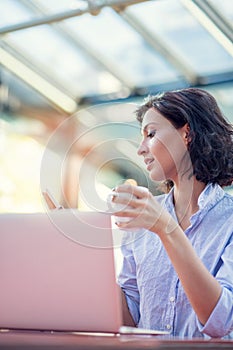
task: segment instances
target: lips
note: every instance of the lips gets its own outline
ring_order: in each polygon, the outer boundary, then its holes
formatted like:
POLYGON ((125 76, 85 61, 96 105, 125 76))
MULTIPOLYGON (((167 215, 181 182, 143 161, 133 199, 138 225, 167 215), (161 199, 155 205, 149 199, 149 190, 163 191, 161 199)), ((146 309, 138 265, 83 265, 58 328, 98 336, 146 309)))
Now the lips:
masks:
POLYGON ((153 162, 154 162, 154 159, 152 158, 145 158, 144 161, 147 167, 147 170, 150 170, 151 167, 153 162))

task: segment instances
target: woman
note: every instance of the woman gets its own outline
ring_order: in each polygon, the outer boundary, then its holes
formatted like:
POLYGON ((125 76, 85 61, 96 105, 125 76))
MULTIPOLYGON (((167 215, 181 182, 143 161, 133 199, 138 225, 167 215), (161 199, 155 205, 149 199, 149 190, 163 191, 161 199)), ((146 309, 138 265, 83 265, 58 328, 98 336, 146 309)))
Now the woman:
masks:
POLYGON ((192 88, 168 92, 149 98, 136 112, 137 118, 141 124, 143 137, 137 153, 143 157, 151 179, 157 181, 165 180, 174 185, 169 193, 154 198, 150 192, 140 187, 120 184, 115 190, 114 203, 126 204, 124 209, 116 213, 117 217, 130 217, 129 222, 117 222, 120 229, 126 229, 122 249, 124 258, 122 270, 119 277, 119 282, 125 297, 125 319, 131 320, 134 325, 145 328, 167 330, 174 336, 187 337, 220 337, 233 338, 233 198, 221 188, 232 184, 233 176, 233 128, 224 118, 214 98, 204 90, 192 88))

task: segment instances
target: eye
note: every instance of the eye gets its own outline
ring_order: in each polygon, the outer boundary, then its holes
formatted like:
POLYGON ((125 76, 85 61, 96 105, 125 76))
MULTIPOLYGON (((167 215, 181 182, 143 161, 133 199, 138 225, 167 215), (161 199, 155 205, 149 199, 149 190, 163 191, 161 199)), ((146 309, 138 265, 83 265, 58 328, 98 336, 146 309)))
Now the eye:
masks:
POLYGON ((147 136, 149 138, 153 138, 155 136, 156 132, 156 130, 152 130, 154 131, 148 131, 147 136))

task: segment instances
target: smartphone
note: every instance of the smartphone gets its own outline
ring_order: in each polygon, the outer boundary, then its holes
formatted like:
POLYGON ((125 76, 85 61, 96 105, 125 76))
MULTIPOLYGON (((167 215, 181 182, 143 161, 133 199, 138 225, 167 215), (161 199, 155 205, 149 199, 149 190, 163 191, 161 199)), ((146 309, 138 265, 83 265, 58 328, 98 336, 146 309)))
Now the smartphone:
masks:
POLYGON ((47 205, 49 209, 53 210, 54 209, 60 209, 64 208, 60 204, 54 197, 47 188, 46 190, 42 192, 44 198, 47 205))

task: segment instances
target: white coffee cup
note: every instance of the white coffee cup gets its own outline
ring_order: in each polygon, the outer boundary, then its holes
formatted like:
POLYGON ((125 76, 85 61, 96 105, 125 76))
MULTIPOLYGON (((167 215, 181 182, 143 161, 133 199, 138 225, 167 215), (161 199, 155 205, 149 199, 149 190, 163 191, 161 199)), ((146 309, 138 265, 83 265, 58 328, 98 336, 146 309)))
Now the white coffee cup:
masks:
MULTIPOLYGON (((114 214, 116 212, 124 210, 126 208, 131 208, 133 207, 129 206, 126 204, 115 203, 114 201, 114 197, 120 196, 119 195, 116 191, 112 191, 107 197, 107 205, 110 213, 114 214)), ((129 217, 116 217, 115 215, 115 222, 128 222, 133 219, 129 217)), ((131 194, 131 195, 127 193, 125 196, 128 200, 130 200, 137 197, 135 196, 131 194)), ((124 195, 124 193, 121 193, 122 198, 124 195)))

